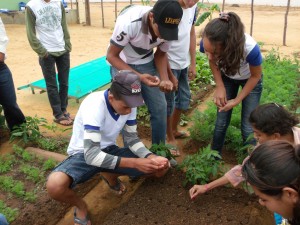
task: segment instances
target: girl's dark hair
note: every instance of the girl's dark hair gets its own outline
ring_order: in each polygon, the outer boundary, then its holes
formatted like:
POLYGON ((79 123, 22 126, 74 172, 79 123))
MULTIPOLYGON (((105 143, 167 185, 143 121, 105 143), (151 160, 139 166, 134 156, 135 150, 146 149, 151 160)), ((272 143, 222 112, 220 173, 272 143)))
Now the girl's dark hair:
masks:
POLYGON ((269 103, 258 106, 251 113, 249 119, 249 121, 255 128, 264 133, 268 135, 271 135, 275 133, 279 133, 280 135, 284 135, 288 134, 292 132, 292 127, 298 124, 299 122, 297 118, 295 117, 290 113, 282 106, 275 103, 269 103))
POLYGON ((203 33, 203 37, 205 37, 214 45, 221 45, 222 51, 217 63, 218 67, 224 71, 228 76, 232 75, 232 76, 239 72, 240 64, 244 57, 245 37, 244 30, 244 26, 239 17, 236 13, 232 12, 220 14, 220 18, 216 18, 210 21, 206 26, 203 33))
MULTIPOLYGON (((300 198, 299 188, 300 190, 300 145, 295 146, 286 141, 267 141, 256 148, 252 153, 249 158, 244 164, 242 170, 243 176, 247 182, 257 188, 258 190, 267 195, 281 197, 283 188, 288 187, 292 188, 298 192, 300 198)), ((294 214, 291 224, 300 224, 300 201, 298 201, 293 210, 294 214)))

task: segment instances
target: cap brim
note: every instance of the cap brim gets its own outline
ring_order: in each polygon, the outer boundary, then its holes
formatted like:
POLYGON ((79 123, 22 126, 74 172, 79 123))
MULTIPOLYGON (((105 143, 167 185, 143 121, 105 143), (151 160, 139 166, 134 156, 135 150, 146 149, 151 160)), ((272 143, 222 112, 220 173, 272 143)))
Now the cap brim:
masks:
POLYGON ((144 104, 144 101, 142 96, 141 94, 139 95, 133 95, 127 96, 123 95, 122 98, 128 107, 133 108, 140 106, 144 104))
POLYGON ((161 38, 168 41, 177 40, 178 40, 178 27, 174 28, 167 28, 162 26, 158 24, 158 28, 161 38))

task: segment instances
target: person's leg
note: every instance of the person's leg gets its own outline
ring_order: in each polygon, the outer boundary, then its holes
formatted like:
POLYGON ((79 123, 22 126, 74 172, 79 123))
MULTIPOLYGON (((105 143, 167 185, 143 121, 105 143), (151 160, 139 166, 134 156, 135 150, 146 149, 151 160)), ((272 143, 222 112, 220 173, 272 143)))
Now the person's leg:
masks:
MULTIPOLYGON (((263 87, 262 86, 262 81, 260 80, 254 88, 249 94, 246 98, 243 99, 242 103, 241 122, 241 130, 243 141, 245 145, 248 144, 256 145, 256 141, 255 138, 250 139, 252 140, 247 140, 249 136, 249 135, 253 134, 253 130, 251 125, 249 121, 249 118, 251 113, 259 104, 262 92, 263 87)), ((246 80, 245 83, 241 85, 244 87, 246 80)))
POLYGON ((168 92, 170 93, 165 93, 165 96, 167 104, 167 133, 166 131, 167 137, 167 143, 176 146, 177 144, 176 140, 173 134, 172 121, 172 115, 174 110, 175 102, 175 92, 168 92))
MULTIPOLYGON (((165 143, 166 136, 167 118, 167 105, 164 93, 160 91, 159 87, 150 87, 142 83, 142 95, 147 106, 149 111, 152 131, 152 144, 156 144, 165 143)), ((156 67, 155 66, 154 61, 148 62, 150 63, 139 65, 129 65, 140 73, 146 73, 150 74, 154 76, 157 75, 156 67)))
POLYGON ((16 96, 14 84, 11 72, 7 66, 6 64, 2 64, 0 70, 0 104, 2 105, 4 113, 5 118, 9 129, 12 131, 14 126, 19 125, 25 122, 25 117, 23 114, 16 101, 16 96))
POLYGON ((86 219, 88 209, 86 204, 83 199, 76 195, 76 193, 72 190, 77 184, 82 183, 92 178, 93 176, 102 171, 102 168, 86 164, 86 162, 84 158, 84 154, 76 154, 69 157, 57 166, 49 176, 46 185, 49 196, 54 199, 58 201, 70 204, 71 206, 75 206, 76 212, 76 217, 82 220, 86 219))
POLYGON ((56 62, 58 74, 59 92, 60 101, 61 105, 61 111, 65 114, 67 114, 68 98, 68 85, 69 81, 70 61, 70 54, 71 53, 67 52, 66 53, 56 58, 56 62))
POLYGON ((189 108, 191 96, 189 84, 188 75, 188 67, 184 69, 180 70, 180 74, 177 74, 176 76, 178 80, 178 91, 176 92, 175 99, 175 109, 172 116, 172 123, 173 135, 176 139, 176 137, 181 137, 182 133, 178 131, 178 125, 180 121, 180 119, 181 113, 189 108))
POLYGON ((55 61, 55 57, 49 54, 47 58, 45 58, 39 57, 39 61, 43 74, 46 84, 47 93, 48 97, 53 113, 54 117, 57 119, 63 115, 63 113, 61 110, 61 105, 60 98, 58 90, 56 78, 55 61))
MULTIPOLYGON (((228 127, 230 123, 232 113, 232 109, 228 111, 224 112, 219 112, 218 107, 217 110, 217 116, 213 137, 211 148, 213 150, 217 150, 221 156, 223 146, 225 141, 226 132, 228 127)), ((239 87, 239 85, 235 83, 235 81, 231 79, 226 77, 223 75, 222 77, 223 81, 226 91, 227 100, 234 99, 237 95, 239 87)))

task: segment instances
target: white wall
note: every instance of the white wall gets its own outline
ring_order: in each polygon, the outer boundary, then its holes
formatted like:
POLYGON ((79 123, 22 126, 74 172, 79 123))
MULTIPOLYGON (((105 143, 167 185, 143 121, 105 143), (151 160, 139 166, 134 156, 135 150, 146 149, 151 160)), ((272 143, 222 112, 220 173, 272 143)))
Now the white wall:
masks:
MULTIPOLYGON (((286 6, 287 4, 287 0, 254 0, 254 4, 257 5, 262 5, 281 6, 286 6)), ((251 0, 225 0, 225 3, 228 4, 246 4, 250 5, 251 4, 251 0)), ((300 0, 291 0, 289 4, 293 7, 300 7, 300 0)), ((222 4, 223 1, 221 0, 209 0, 209 3, 215 3, 222 4)), ((88 0, 91 2, 89 3, 96 2, 101 2, 101 0, 88 0)), ((128 0, 116 0, 119 2, 131 2, 128 0)), ((102 0, 105 2, 114 2, 114 0, 102 0)), ((63 0, 66 2, 71 2, 71 0, 63 0)), ((134 0, 132 1, 135 2, 140 2, 142 1, 134 0)), ((202 1, 205 3, 208 1, 206 0, 202 1)), ((76 2, 76 0, 72 0, 72 2, 76 2)), ((83 0, 77 0, 80 1, 85 1, 83 0)), ((200 2, 203 0, 199 0, 200 2)))

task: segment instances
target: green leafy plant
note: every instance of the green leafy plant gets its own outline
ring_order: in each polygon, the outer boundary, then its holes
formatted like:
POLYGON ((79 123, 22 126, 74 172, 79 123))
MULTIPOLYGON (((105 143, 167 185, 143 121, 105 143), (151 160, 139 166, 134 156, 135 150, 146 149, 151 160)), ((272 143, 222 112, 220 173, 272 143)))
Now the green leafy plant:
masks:
POLYGON ((146 105, 142 105, 144 106, 138 107, 137 112, 137 119, 141 124, 149 127, 150 125, 150 115, 148 111, 148 109, 146 105))
POLYGON ((40 131, 39 126, 43 126, 42 125, 47 123, 46 119, 44 118, 38 118, 37 116, 33 117, 27 116, 26 118, 26 122, 16 127, 15 128, 11 133, 10 141, 12 142, 13 141, 16 139, 21 139, 19 140, 26 144, 30 141, 34 141, 41 137, 42 135, 40 131))
POLYGON ((10 154, 5 154, 7 155, 0 156, 0 173, 4 173, 10 171, 12 167, 15 162, 15 158, 14 156, 10 154))
POLYGON ((21 147, 17 145, 13 145, 13 149, 16 155, 23 159, 23 160, 28 162, 34 159, 35 157, 34 155, 26 151, 21 147))
POLYGON ((220 161, 221 157, 217 151, 211 150, 210 145, 206 147, 201 149, 199 149, 198 153, 191 155, 187 155, 182 162, 179 167, 180 168, 185 170, 186 176, 184 181, 183 184, 186 187, 187 183, 191 183, 192 185, 197 184, 204 184, 209 182, 211 178, 212 177, 216 177, 218 173, 218 170, 222 162, 220 161))
POLYGON ((202 3, 203 2, 199 2, 197 3, 198 11, 198 16, 195 23, 195 26, 199 26, 201 24, 206 20, 208 19, 210 21, 212 20, 212 16, 214 12, 220 12, 220 8, 218 4, 214 4, 210 5, 202 3), (202 10, 205 12, 201 13, 201 11, 202 10))
POLYGON ((28 165, 23 164, 20 168, 21 172, 25 174, 26 175, 26 179, 28 179, 34 182, 35 183, 37 183, 44 179, 44 173, 40 171, 40 169, 36 167, 28 165))
POLYGON ((162 156, 168 159, 171 159, 175 157, 171 154, 171 153, 169 149, 168 144, 165 144, 161 143, 159 144, 153 144, 149 150, 159 156, 162 156))
POLYGON ((28 201, 32 201, 36 198, 34 194, 30 192, 26 192, 24 188, 24 184, 20 181, 17 181, 12 178, 13 177, 4 176, 0 176, 0 188, 5 191, 9 193, 11 193, 19 197, 23 198, 28 201))
POLYGON ((17 208, 13 209, 9 207, 1 200, 0 201, 0 212, 5 215, 6 218, 8 222, 10 222, 14 221, 17 217, 19 212, 17 208))
POLYGON ((44 171, 53 169, 57 164, 57 162, 56 161, 52 159, 49 159, 44 162, 42 167, 44 171))

